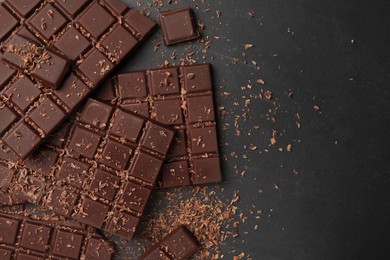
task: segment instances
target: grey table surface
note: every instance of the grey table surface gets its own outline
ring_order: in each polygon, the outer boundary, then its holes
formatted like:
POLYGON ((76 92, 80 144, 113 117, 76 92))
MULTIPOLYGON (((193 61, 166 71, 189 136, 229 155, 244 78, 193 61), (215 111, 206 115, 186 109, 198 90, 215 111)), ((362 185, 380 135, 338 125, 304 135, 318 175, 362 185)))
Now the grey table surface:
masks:
MULTIPOLYGON (((195 52, 193 58, 199 62, 212 63, 217 107, 224 106, 226 113, 218 112, 219 135, 221 152, 227 159, 222 161, 224 183, 211 186, 221 197, 230 198, 235 190, 240 190, 240 199, 236 204, 248 219, 238 227, 240 236, 221 245, 222 253, 228 260, 244 251, 246 258, 270 260, 305 259, 389 259, 390 219, 390 173, 389 154, 390 140, 388 136, 390 109, 389 101, 390 63, 389 45, 390 35, 389 20, 390 6, 388 1, 338 0, 319 1, 307 0, 181 0, 159 7, 151 1, 141 1, 142 6, 136 6, 136 1, 127 0, 128 6, 146 10, 156 22, 158 9, 164 10, 188 6, 196 10, 196 18, 204 22, 203 38, 211 40, 212 44, 203 58, 204 44, 193 42, 167 47, 163 45, 161 30, 157 29, 149 39, 118 71, 125 71, 154 68, 168 61, 173 65, 188 53, 195 52), (261 89, 272 91, 272 99, 258 99, 261 89), (263 211, 260 219, 253 218, 249 212, 254 207, 263 211), (277 130, 276 144, 270 145, 273 130, 277 130), (236 136, 235 121, 242 135, 236 136), (179 55, 175 60, 170 57, 173 51, 179 55), (264 79, 265 85, 257 84, 257 79, 264 79), (288 144, 292 144, 292 152, 286 151, 288 144), (158 51, 154 51, 156 44, 161 44, 158 51), (254 46, 245 50, 245 44, 254 46), (248 12, 254 14, 250 19, 248 12), (239 173, 246 171, 244 177, 239 173)), ((118 259, 128 259, 125 249, 119 252, 118 259)), ((126 247, 137 247, 133 242, 121 243, 126 247)))

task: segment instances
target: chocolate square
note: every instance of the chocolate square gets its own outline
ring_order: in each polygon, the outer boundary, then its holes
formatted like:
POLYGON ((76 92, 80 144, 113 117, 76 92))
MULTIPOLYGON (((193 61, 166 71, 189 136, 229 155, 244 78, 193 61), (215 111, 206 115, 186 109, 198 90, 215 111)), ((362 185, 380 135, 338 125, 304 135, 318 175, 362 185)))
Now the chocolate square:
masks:
POLYGON ((108 34, 101 43, 101 44, 108 52, 114 62, 116 62, 122 59, 130 53, 138 43, 138 42, 132 35, 128 34, 123 26, 119 25, 108 34))
POLYGON ((213 99, 212 95, 207 95, 203 96, 187 97, 188 115, 188 120, 190 124, 201 123, 199 122, 215 121, 215 116, 213 99))
POLYGON ((113 124, 109 132, 109 134, 114 135, 119 137, 123 137, 127 140, 134 143, 138 140, 139 136, 144 124, 144 120, 138 117, 129 114, 120 110, 117 110, 114 117, 113 124))
POLYGON ((104 129, 108 127, 109 122, 113 108, 111 106, 103 104, 103 103, 90 99, 87 103, 83 108, 81 112, 81 114, 80 121, 81 121, 92 126, 94 126, 101 129, 104 129))
POLYGON ((14 245, 15 242, 18 234, 20 223, 18 220, 15 220, 3 217, 0 217, 0 230, 2 231, 0 234, 0 243, 4 243, 10 245, 14 245))
POLYGON ((154 184, 156 180, 162 164, 162 161, 143 152, 139 152, 136 156, 135 160, 134 161, 130 167, 129 173, 130 175, 147 182, 153 184, 154 184))
POLYGON ((70 152, 74 154, 76 156, 80 156, 78 155, 84 156, 90 159, 92 159, 100 142, 101 136, 91 131, 78 127, 76 127, 76 128, 71 136, 71 138, 68 147, 70 152))
POLYGON ((13 151, 21 157, 24 157, 31 152, 32 149, 41 141, 39 136, 24 122, 22 122, 12 130, 9 134, 5 136, 4 141, 13 151))
POLYGON ((171 132, 167 132, 165 129, 158 125, 154 123, 149 123, 147 127, 146 133, 144 137, 143 136, 142 146, 144 147, 160 153, 163 154, 167 153, 168 150, 170 146, 171 141, 170 141, 173 137, 173 133, 171 132))
POLYGON ((25 248, 42 252, 46 252, 48 249, 46 245, 47 245, 50 239, 51 232, 51 228, 50 227, 32 223, 26 223, 23 229, 22 234, 22 238, 20 242, 21 246, 25 248))
POLYGON ((211 77, 210 66, 205 66, 203 64, 199 65, 185 66, 181 68, 181 74, 183 75, 185 90, 186 88, 187 93, 191 93, 205 91, 211 91, 212 89, 212 84, 211 77))
POLYGON ((65 56, 74 61, 78 59, 91 45, 87 38, 84 36, 76 29, 72 26, 70 26, 66 31, 56 42, 54 46, 60 50, 65 56))
POLYGON ((52 51, 45 49, 48 58, 35 66, 30 75, 36 80, 44 84, 44 85, 53 89, 56 89, 60 87, 65 77, 68 73, 70 68, 70 64, 69 60, 58 54, 52 51))
POLYGON ((94 38, 98 38, 99 37, 114 23, 114 19, 101 5, 96 2, 94 2, 88 8, 81 16, 78 21, 78 23, 90 33, 94 38))
POLYGON ((218 148, 216 128, 215 126, 211 126, 209 127, 197 128, 189 129, 189 135, 191 143, 191 150, 194 155, 198 154, 211 153, 216 153, 218 152, 218 148))
POLYGON ((47 4, 40 10, 36 13, 29 19, 28 24, 40 33, 40 35, 44 37, 47 41, 49 40, 64 27, 67 22, 66 18, 51 4, 47 4))
POLYGON ((197 158, 193 159, 193 165, 195 172, 194 177, 193 175, 194 181, 195 183, 199 184, 208 183, 219 182, 221 181, 220 168, 220 161, 218 157, 211 157, 207 158, 197 158))
POLYGON ((83 243, 83 236, 72 232, 60 230, 58 230, 54 236, 54 240, 53 253, 56 255, 73 259, 78 259, 83 243))
POLYGON ((118 170, 122 170, 125 169, 128 163, 130 156, 133 152, 133 148, 118 143, 111 140, 109 140, 105 146, 103 152, 101 156, 101 158, 99 158, 99 162, 118 170))
POLYGON ((124 20, 124 24, 130 28, 137 35, 139 39, 142 39, 149 34, 156 24, 152 20, 148 19, 143 15, 136 11, 136 10, 132 9, 125 15, 124 20))
POLYGON ((89 93, 91 91, 82 80, 79 79, 75 74, 71 74, 64 82, 61 88, 57 90, 54 91, 55 95, 70 109, 76 107, 89 93))
POLYGON ((198 38, 200 34, 196 27, 194 18, 192 12, 190 8, 183 8, 185 9, 171 10, 162 12, 161 11, 159 15, 161 24, 163 31, 164 37, 164 41, 166 45, 170 45, 191 40, 198 38))
POLYGON ((75 187, 81 188, 81 187, 84 177, 87 173, 90 167, 90 165, 71 158, 65 158, 61 166, 57 176, 59 180, 71 185, 75 187))
POLYGON ((114 197, 118 188, 120 183, 120 179, 112 174, 109 173, 102 170, 96 170, 96 171, 92 179, 92 181, 89 187, 89 190, 98 196, 108 200, 112 200, 114 197))
POLYGON ((159 100, 154 102, 154 107, 156 115, 156 119, 157 121, 166 125, 182 125, 184 122, 181 107, 181 99, 179 98, 175 98, 177 99, 173 99, 159 100))
POLYGON ((57 187, 56 186, 50 194, 46 202, 46 207, 51 210, 57 213, 67 217, 70 217, 72 210, 75 205, 78 198, 78 194, 72 191, 57 187))
POLYGON ((135 184, 130 181, 128 181, 125 187, 122 195, 120 199, 119 200, 120 205, 127 207, 133 210, 141 213, 144 211, 145 207, 150 195, 151 191, 150 189, 141 186, 137 184, 135 184))
POLYGON ((146 97, 147 95, 146 82, 145 75, 142 71, 138 73, 128 74, 120 74, 116 76, 116 81, 118 88, 119 96, 121 100, 125 99, 129 99, 146 97))
POLYGON ((189 172, 188 164, 187 160, 183 160, 185 161, 179 161, 167 163, 163 166, 161 173, 162 180, 163 184, 162 184, 164 188, 171 188, 178 187, 187 186, 191 184, 188 172, 189 172))
POLYGON ((47 134, 61 122, 63 121, 66 116, 65 114, 58 105, 48 98, 44 101, 36 108, 33 111, 30 115, 29 118, 36 124, 47 134))
POLYGON ((113 65, 108 58, 97 50, 98 49, 91 49, 93 50, 89 51, 85 58, 78 67, 80 71, 87 79, 91 81, 93 85, 97 85, 106 75, 106 74, 112 70, 113 66, 113 65))
POLYGON ((179 94, 180 92, 180 88, 177 68, 167 68, 169 69, 155 70, 149 71, 149 83, 151 87, 151 94, 155 96, 160 95, 175 94, 179 94))
POLYGON ((80 210, 73 217, 73 218, 82 222, 90 225, 94 227, 101 228, 108 212, 109 208, 109 206, 97 201, 88 198, 84 198, 82 201, 80 210))
POLYGON ((5 95, 9 96, 11 101, 21 109, 21 110, 26 111, 32 103, 36 101, 36 100, 39 96, 41 92, 31 80, 26 77, 23 77, 19 78, 11 85, 9 89, 5 91, 5 95))

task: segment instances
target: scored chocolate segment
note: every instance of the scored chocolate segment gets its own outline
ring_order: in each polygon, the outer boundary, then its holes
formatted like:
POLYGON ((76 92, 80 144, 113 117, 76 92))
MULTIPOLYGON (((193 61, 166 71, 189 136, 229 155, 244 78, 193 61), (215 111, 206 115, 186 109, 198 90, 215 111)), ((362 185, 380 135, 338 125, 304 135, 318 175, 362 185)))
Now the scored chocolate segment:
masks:
POLYGON ((164 41, 166 45, 170 45, 191 40, 198 38, 200 34, 196 26, 194 17, 190 8, 185 8, 183 9, 171 10, 162 12, 161 11, 159 15, 164 37, 164 41))
POLYGON ((12 215, 4 213, 0 213, 0 229, 2 232, 0 235, 0 259, 70 259, 74 260, 81 259, 90 260, 94 259, 99 260, 107 260, 112 259, 114 253, 114 249, 113 245, 106 241, 99 235, 95 229, 87 227, 71 221, 49 220, 33 220, 25 216, 14 214, 12 215))
POLYGON ((154 27, 155 23, 135 10, 131 10, 118 0, 61 0, 55 1, 33 0, 6 0, 0 4, 0 44, 1 48, 0 63, 0 107, 6 107, 1 114, 0 120, 6 122, 6 126, 1 126, 0 144, 4 145, 9 136, 21 122, 27 123, 33 132, 40 137, 40 141, 22 149, 9 145, 17 154, 20 159, 25 159, 42 143, 48 138, 62 121, 75 111, 76 107, 96 88, 111 71, 141 43, 154 27), (44 125, 40 125, 35 111, 43 111, 48 103, 56 104, 62 110, 58 113, 64 118, 44 125), (2 116, 15 114, 16 120, 7 120, 2 116), (30 113, 35 113, 32 119, 30 113), (23 93, 17 92, 23 89, 23 93), (18 80, 25 77, 23 81, 18 80))
POLYGON ((191 257, 200 247, 200 245, 196 238, 184 225, 181 225, 178 227, 165 237, 159 242, 148 250, 141 256, 137 259, 141 260, 170 259, 181 260, 185 260, 191 257))
MULTIPOLYGON (((168 159, 164 164, 158 185, 165 188, 185 186, 193 184, 203 184, 217 182, 222 180, 219 159, 218 144, 210 68, 208 64, 164 68, 153 70, 125 73, 117 75, 96 93, 94 97, 101 100, 125 109, 153 119, 163 124, 171 126, 178 130, 168 155, 168 159)), ((151 140, 150 146, 159 140, 151 140)))
MULTIPOLYGON (((68 124, 34 153, 22 164, 10 165, 9 171, 2 173, 10 181, 4 182, 2 190, 4 194, 16 194, 19 200, 24 199, 67 217, 72 217, 81 222, 117 235, 127 239, 131 239, 142 216, 152 190, 156 182, 164 160, 174 136, 175 131, 166 126, 113 106, 90 98, 68 124)), ((0 154, 0 164, 7 165, 7 155, 0 154)))

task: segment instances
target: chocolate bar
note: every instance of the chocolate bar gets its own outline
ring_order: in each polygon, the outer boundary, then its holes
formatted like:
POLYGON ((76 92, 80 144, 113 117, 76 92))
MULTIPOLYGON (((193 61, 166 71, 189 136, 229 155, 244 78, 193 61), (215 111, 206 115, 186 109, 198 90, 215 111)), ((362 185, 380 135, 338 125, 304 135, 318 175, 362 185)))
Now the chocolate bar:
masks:
POLYGON ((0 142, 12 149, 18 157, 24 159, 28 157, 75 109, 120 62, 139 45, 154 27, 155 23, 136 11, 128 8, 117 0, 64 0, 54 1, 32 0, 5 0, 0 6, 0 40, 1 44, 0 79, 0 142), (69 70, 68 59, 73 64, 69 70), (63 81, 66 74, 70 75, 63 81))
POLYGON ((161 174, 161 178, 158 183, 159 187, 167 188, 185 186, 193 184, 201 184, 212 183, 221 181, 221 173, 218 146, 210 68, 209 64, 195 65, 163 68, 159 69, 126 73, 115 76, 111 81, 107 81, 93 96, 98 99, 139 114, 175 128, 177 132, 173 145, 161 174))
POLYGON ((159 16, 163 32, 164 40, 165 45, 170 45, 191 40, 199 38, 200 34, 196 26, 194 17, 192 12, 190 8, 184 8, 182 9, 172 10, 160 12, 159 16))
POLYGON ((157 244, 152 247, 148 250, 140 257, 137 259, 142 260, 185 260, 191 257, 200 247, 199 243, 196 238, 185 226, 181 225, 164 238, 157 244))
MULTIPOLYGON (((67 123, 40 148, 21 164, 9 165, 11 161, 3 160, 4 164, 8 163, 9 168, 9 180, 3 190, 20 201, 25 200, 51 210, 66 217, 71 217, 81 222, 127 239, 131 239, 148 201, 151 191, 154 186, 170 145, 174 137, 175 131, 159 123, 148 120, 135 114, 89 98, 84 106, 71 122, 67 123)), ((12 151, 3 151, 0 155, 6 153, 6 158, 12 157, 12 151)))
POLYGON ((0 213, 0 259, 4 260, 19 259, 37 260, 44 259, 65 259, 106 260, 112 259, 114 252, 114 247, 100 236, 95 229, 69 221, 39 220, 34 220, 24 216, 13 214, 0 213))

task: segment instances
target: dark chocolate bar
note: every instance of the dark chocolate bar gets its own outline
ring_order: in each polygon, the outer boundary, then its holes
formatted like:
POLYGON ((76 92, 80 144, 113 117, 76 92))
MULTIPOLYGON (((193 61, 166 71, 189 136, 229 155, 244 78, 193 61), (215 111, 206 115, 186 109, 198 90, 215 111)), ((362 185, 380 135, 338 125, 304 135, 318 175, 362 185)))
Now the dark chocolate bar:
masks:
POLYGON ((200 34, 197 28, 193 14, 190 8, 184 8, 182 9, 172 10, 160 12, 159 16, 161 25, 163 30, 164 42, 166 45, 170 45, 191 40, 199 38, 200 34))
POLYGON ((185 260, 191 257, 200 247, 199 243, 196 238, 185 226, 181 225, 164 238, 158 243, 145 252, 142 256, 137 259, 141 260, 185 260))
POLYGON ((34 220, 24 216, 13 214, 0 213, 0 260, 22 259, 31 260, 54 259, 72 259, 76 260, 80 259, 89 260, 107 260, 112 259, 114 252, 114 247, 100 236, 95 229, 69 221, 39 220, 34 220))
POLYGON ((166 125, 173 126, 177 131, 176 137, 173 143, 173 147, 168 155, 168 159, 163 168, 158 186, 166 188, 185 186, 193 184, 201 184, 212 183, 221 181, 221 175, 214 107, 211 74, 209 64, 162 68, 160 69, 119 74, 109 81, 94 94, 95 98, 111 103, 117 106, 150 118, 166 125))
POLYGON ((19 158, 26 159, 75 109, 120 62, 140 44, 156 24, 136 11, 128 8, 117 0, 61 0, 55 1, 33 0, 5 0, 0 6, 0 80, 0 140, 15 152, 19 158), (73 62, 69 77, 62 81, 68 70, 68 64, 62 55, 73 62))
MULTIPOLYGON (((3 160, 3 165, 8 165, 9 171, 6 176, 7 180, 3 188, 5 194, 11 195, 8 199, 17 198, 18 201, 25 200, 51 210, 66 217, 72 217, 81 222, 127 239, 131 239, 144 210, 174 136, 175 131, 166 126, 146 119, 135 114, 89 98, 84 106, 71 122, 67 123, 40 148, 22 163, 12 165, 11 161, 3 160)), ((12 157, 12 151, 1 151, 0 156, 7 158, 12 157)), ((11 200, 2 204, 12 204, 11 200)))

